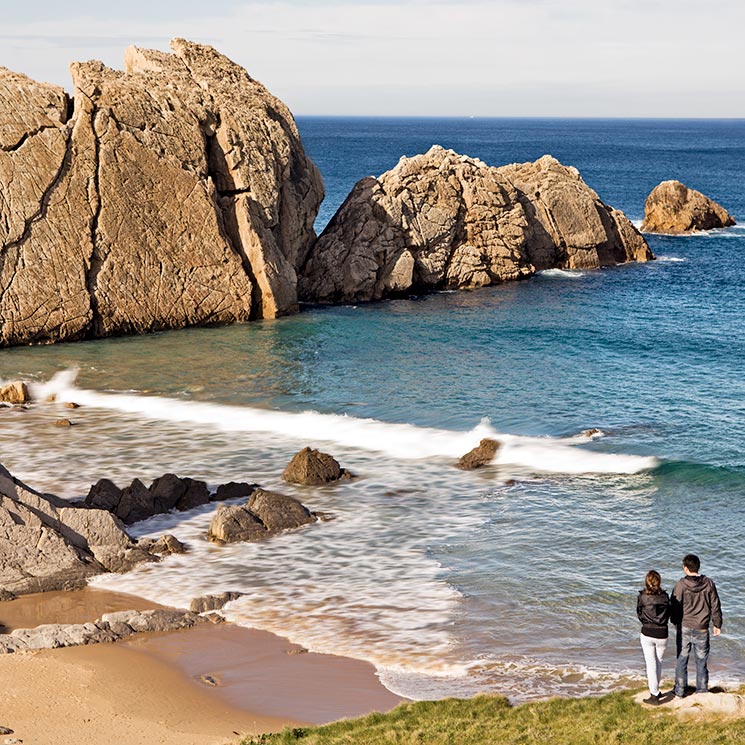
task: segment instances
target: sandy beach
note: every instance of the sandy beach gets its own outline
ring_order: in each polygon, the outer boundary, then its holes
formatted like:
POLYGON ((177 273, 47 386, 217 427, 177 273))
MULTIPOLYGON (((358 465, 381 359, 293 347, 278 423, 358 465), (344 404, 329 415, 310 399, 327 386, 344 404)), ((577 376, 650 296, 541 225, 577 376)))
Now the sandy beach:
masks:
MULTIPOLYGON (((74 742, 80 745, 109 745, 113 734, 121 745, 160 743, 164 745, 206 745, 238 742, 241 735, 278 730, 288 725, 318 723, 393 708, 401 699, 383 688, 368 663, 335 656, 309 653, 274 634, 220 623, 172 633, 140 635, 129 642, 0 655, 0 725, 13 729, 15 738, 37 745, 53 745, 74 742)), ((0 604, 0 624, 9 629, 54 622, 78 622, 95 619, 104 612, 126 608, 150 608, 158 606, 130 596, 88 589, 76 592, 33 595, 0 604)))

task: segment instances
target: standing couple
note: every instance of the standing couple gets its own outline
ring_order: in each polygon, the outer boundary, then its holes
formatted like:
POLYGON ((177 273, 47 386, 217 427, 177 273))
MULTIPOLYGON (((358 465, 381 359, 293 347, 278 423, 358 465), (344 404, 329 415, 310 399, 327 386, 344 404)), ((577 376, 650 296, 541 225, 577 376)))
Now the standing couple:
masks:
POLYGON ((645 659, 650 695, 643 703, 654 705, 660 704, 661 663, 667 641, 669 620, 677 627, 677 657, 673 695, 681 698, 686 695, 689 656, 693 650, 696 667, 696 693, 708 692, 708 670, 707 665, 710 643, 709 626, 713 625, 713 636, 719 636, 722 624, 721 606, 714 581, 699 573, 700 561, 695 554, 687 554, 683 560, 684 577, 676 583, 671 598, 661 587, 661 578, 659 573, 653 570, 648 572, 645 579, 645 588, 639 592, 637 604, 637 615, 642 624, 640 640, 645 659))

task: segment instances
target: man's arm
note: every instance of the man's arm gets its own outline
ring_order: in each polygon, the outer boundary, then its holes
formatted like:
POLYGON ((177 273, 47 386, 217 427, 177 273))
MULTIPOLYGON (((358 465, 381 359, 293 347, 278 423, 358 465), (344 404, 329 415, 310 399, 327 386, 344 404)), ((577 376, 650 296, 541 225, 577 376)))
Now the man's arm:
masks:
POLYGON ((715 636, 719 635, 721 630, 723 619, 722 620, 721 602, 714 582, 710 580, 709 591, 709 596, 712 618, 713 632, 715 636))
POLYGON ((683 588, 680 580, 675 586, 670 597, 670 621, 675 625, 680 625, 683 613, 682 600, 682 596, 683 588))

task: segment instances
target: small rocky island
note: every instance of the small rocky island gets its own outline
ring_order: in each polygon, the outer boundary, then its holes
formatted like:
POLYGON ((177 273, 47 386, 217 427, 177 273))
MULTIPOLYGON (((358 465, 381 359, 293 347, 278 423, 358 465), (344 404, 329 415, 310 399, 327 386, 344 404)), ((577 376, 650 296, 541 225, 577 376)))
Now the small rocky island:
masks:
POLYGON ((679 234, 727 227, 735 225, 735 221, 726 209, 700 192, 689 188, 677 180, 667 180, 655 187, 646 199, 644 220, 641 228, 643 232, 669 234, 679 234))
POLYGON ((588 269, 654 258, 645 240, 622 212, 609 208, 584 182, 576 169, 564 166, 549 155, 534 162, 497 167, 434 145, 426 154, 401 159, 396 167, 380 176, 360 180, 313 247, 299 275, 300 300, 324 303, 370 301, 400 294, 437 290, 474 288, 529 277, 544 268, 588 269))
POLYGON ((545 268, 587 269, 653 258, 646 242, 621 212, 606 206, 575 171, 547 155, 533 163, 494 167, 436 146, 424 155, 404 159, 386 174, 360 180, 318 241, 313 227, 324 192, 321 176, 304 149, 291 112, 259 82, 212 47, 174 38, 171 54, 129 46, 123 73, 95 61, 72 64, 73 100, 61 89, 0 67, 0 346, 73 340, 278 317, 298 311, 298 302, 349 302, 443 289, 473 288, 523 278, 545 268))

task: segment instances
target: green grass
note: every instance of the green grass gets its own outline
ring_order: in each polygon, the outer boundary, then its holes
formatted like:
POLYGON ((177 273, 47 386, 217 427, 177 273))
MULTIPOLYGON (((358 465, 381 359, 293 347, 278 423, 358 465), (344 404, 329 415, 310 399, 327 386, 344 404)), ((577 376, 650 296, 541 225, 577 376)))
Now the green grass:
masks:
POLYGON ((469 700, 453 699, 403 704, 386 714, 374 714, 352 720, 344 720, 320 727, 286 728, 283 732, 245 739, 243 745, 531 745, 732 745, 745 743, 745 720, 682 721, 668 712, 648 709, 633 702, 631 693, 627 691, 607 695, 599 698, 554 699, 512 707, 506 698, 482 695, 469 700))

